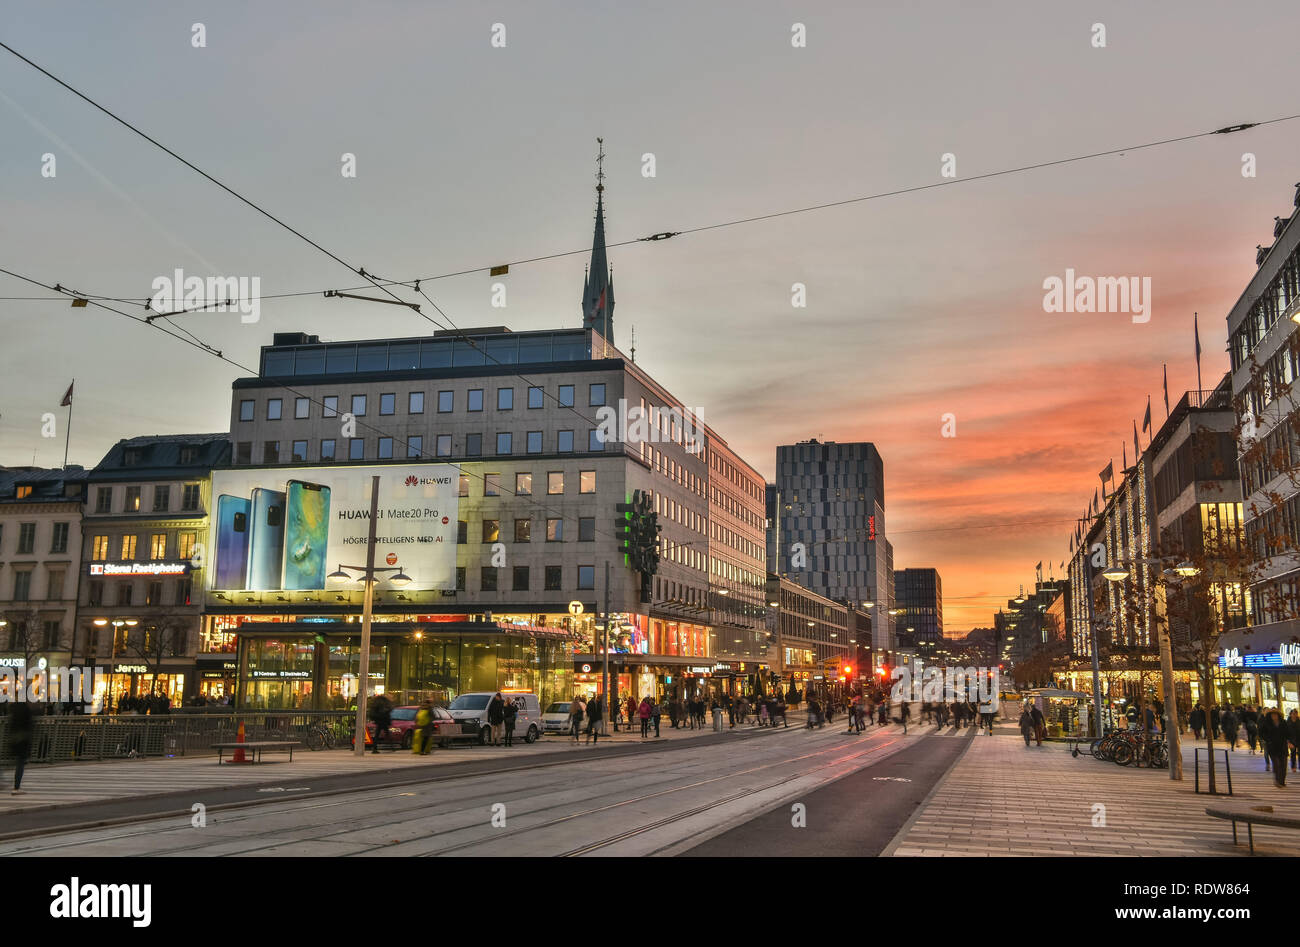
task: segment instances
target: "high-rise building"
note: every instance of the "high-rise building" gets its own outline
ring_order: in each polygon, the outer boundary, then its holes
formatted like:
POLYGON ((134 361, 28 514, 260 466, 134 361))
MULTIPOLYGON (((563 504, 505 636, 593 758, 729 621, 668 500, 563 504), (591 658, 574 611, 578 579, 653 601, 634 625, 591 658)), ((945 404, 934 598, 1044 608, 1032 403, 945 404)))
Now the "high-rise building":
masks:
POLYGON ((941 579, 935 568, 906 568, 893 571, 895 594, 894 602, 895 624, 900 645, 915 648, 921 656, 932 655, 940 647, 943 637, 943 623, 941 579))
POLYGON ((777 447, 775 490, 770 493, 769 510, 776 510, 769 547, 769 570, 825 597, 872 610, 873 651, 881 653, 895 648, 894 621, 889 614, 893 592, 892 551, 885 539, 885 503, 882 460, 873 443, 841 443, 812 440, 777 447))

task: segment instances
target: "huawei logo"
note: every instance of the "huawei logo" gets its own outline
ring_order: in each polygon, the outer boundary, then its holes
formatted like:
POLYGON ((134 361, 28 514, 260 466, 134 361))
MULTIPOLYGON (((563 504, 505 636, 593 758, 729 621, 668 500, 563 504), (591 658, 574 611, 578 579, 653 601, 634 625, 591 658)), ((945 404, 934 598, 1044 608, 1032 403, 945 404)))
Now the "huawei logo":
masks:
POLYGON ((419 479, 414 475, 408 475, 405 481, 405 485, 410 486, 414 486, 419 483, 419 479))

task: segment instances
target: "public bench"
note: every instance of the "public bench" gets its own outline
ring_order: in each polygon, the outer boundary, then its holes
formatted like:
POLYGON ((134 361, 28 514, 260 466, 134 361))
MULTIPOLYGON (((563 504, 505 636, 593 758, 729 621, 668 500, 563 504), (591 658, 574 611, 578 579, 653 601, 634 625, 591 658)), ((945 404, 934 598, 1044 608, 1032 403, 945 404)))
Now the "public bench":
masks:
POLYGON ((1253 825, 1256 824, 1283 828, 1300 829, 1300 815, 1291 815, 1275 812, 1271 804, 1251 805, 1242 803, 1211 806, 1206 808, 1206 814, 1214 818, 1226 820, 1232 823, 1234 845, 1238 844, 1237 822, 1242 822, 1247 825, 1250 853, 1254 855, 1253 840, 1253 825))
POLYGON ((222 764, 224 752, 228 750, 244 749, 250 753, 249 763, 260 763, 264 750, 287 750, 289 754, 289 761, 292 762, 293 749, 302 745, 300 741, 280 740, 263 740, 261 741, 235 742, 212 743, 210 747, 218 750, 218 765, 222 764))

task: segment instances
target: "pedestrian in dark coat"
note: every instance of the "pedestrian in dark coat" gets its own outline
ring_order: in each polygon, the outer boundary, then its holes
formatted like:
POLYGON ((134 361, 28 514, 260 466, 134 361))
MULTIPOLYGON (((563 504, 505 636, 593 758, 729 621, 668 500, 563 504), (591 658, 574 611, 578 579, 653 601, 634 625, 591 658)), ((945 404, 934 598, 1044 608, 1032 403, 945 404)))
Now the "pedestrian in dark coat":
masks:
POLYGON ((1030 747, 1030 741, 1035 729, 1032 716, 1029 711, 1028 707, 1023 708, 1018 722, 1024 741, 1026 747, 1030 747))
POLYGON ((1230 708, 1224 710, 1220 715, 1219 722, 1225 741, 1230 742, 1230 748, 1234 750, 1238 739, 1238 730, 1239 724, 1237 718, 1230 708))
POLYGON ((1196 739, 1200 739, 1206 723, 1206 714, 1199 702, 1189 715, 1189 725, 1196 739))
POLYGON ((21 786, 26 764, 30 755, 33 736, 34 723, 31 709, 25 700, 19 700, 10 704, 8 716, 7 736, 8 750, 14 761, 15 769, 12 795, 25 794, 21 786))
POLYGON ((1300 716, 1294 708, 1289 713, 1286 722, 1290 744, 1290 767, 1292 772, 1297 771, 1297 763, 1300 759, 1300 716))
POLYGON ((1271 708, 1266 711, 1263 719, 1258 726, 1258 735, 1263 745, 1264 751, 1271 762, 1274 775, 1275 785, 1279 788, 1285 788, 1287 757, 1287 751, 1289 743, 1288 730, 1276 708, 1271 708))

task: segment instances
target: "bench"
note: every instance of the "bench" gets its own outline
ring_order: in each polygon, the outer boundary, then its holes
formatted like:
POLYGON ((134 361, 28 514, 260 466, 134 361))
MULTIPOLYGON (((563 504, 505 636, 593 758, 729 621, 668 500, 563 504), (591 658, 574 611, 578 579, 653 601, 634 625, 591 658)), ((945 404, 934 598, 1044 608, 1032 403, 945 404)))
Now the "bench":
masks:
POLYGON ((1300 829, 1300 815, 1288 815, 1276 812, 1273 806, 1265 804, 1255 805, 1239 804, 1212 806, 1206 808, 1206 814, 1214 818, 1231 821, 1233 831, 1234 845, 1238 844, 1237 822, 1243 822, 1247 825, 1250 849, 1250 853, 1254 855, 1253 840, 1253 825, 1257 824, 1285 828, 1300 829))
POLYGON ((225 750, 244 749, 250 753, 249 763, 260 763, 262 755, 265 750, 287 750, 289 754, 289 761, 292 762, 293 749, 302 745, 299 741, 281 740, 265 740, 261 741, 213 743, 210 747, 218 750, 218 765, 221 765, 225 750))

